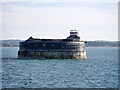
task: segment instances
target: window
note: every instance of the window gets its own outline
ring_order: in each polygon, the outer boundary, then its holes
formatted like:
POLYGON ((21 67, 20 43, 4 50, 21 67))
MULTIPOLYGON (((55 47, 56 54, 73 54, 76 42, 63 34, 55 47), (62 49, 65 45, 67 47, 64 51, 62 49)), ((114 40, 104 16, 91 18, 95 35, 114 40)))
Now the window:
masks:
POLYGON ((42 45, 45 47, 45 44, 42 45))

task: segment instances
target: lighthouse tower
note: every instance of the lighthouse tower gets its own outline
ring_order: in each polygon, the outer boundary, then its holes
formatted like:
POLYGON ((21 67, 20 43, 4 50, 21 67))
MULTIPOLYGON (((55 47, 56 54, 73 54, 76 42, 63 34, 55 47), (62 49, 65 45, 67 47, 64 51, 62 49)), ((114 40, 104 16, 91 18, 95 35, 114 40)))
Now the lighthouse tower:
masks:
POLYGON ((74 36, 72 35, 78 36, 78 30, 70 30, 70 36, 74 36))
POLYGON ((74 41, 80 41, 80 37, 78 35, 78 30, 70 30, 70 36, 66 38, 68 39, 72 39, 74 41))

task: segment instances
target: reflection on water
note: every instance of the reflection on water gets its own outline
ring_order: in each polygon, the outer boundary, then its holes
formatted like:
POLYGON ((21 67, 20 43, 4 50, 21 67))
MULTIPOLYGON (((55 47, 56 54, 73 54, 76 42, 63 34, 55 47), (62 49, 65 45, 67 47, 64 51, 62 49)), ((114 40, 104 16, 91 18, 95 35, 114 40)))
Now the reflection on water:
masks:
POLYGON ((2 64, 2 68, 3 72, 2 77, 3 88, 21 88, 19 87, 28 88, 45 88, 43 87, 52 88, 97 88, 117 88, 118 82, 118 58, 117 53, 118 55, 117 48, 86 48, 87 52, 87 59, 85 60, 72 60, 68 59, 56 60, 57 59, 51 60, 36 60, 38 59, 32 60, 23 60, 17 59, 17 54, 18 48, 3 48, 3 54, 2 52, 3 57, 2 64))

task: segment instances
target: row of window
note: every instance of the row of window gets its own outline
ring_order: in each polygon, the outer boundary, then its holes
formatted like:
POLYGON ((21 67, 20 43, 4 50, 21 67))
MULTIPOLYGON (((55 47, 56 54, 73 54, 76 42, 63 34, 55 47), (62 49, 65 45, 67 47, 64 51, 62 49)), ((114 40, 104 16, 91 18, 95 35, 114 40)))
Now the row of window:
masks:
POLYGON ((70 45, 66 44, 24 44, 19 46, 28 47, 63 47, 61 46, 66 47, 80 47, 81 45, 81 47, 86 45, 82 44, 75 44, 77 45, 73 44, 68 44, 70 45))
POLYGON ((41 50, 46 49, 80 49, 81 47, 84 48, 85 46, 85 44, 50 44, 46 43, 48 44, 41 43, 39 44, 24 44, 20 45, 20 49, 23 50, 24 49, 25 50, 29 49, 30 50, 37 49, 41 50))

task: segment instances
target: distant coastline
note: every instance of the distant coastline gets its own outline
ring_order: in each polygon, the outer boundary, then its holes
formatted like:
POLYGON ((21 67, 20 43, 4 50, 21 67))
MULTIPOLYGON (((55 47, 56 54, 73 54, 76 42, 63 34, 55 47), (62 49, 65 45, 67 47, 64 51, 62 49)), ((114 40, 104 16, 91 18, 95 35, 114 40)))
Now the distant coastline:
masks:
MULTIPOLYGON (((97 40, 95 41, 87 41, 86 46, 87 47, 120 47, 120 41, 101 41, 103 40, 99 41, 97 40)), ((25 41, 23 40, 0 40, 0 47, 19 47, 19 42, 25 41)))

